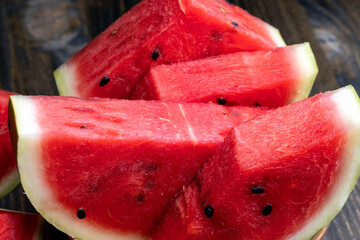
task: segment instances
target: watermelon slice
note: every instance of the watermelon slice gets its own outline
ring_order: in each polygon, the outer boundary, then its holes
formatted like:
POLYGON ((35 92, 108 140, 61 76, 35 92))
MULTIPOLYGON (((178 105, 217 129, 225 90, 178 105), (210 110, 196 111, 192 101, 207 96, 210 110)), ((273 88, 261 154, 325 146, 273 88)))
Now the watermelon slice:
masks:
POLYGON ((130 239, 141 239, 152 231, 165 211, 169 202, 185 186, 191 183, 193 179, 216 147, 223 142, 225 136, 234 126, 258 116, 268 110, 246 107, 228 108, 214 104, 188 103, 181 104, 150 101, 135 101, 97 98, 83 99, 67 97, 35 97, 15 96, 11 98, 12 130, 14 143, 18 133, 17 148, 18 164, 23 187, 28 197, 36 209, 44 218, 69 235, 82 239, 117 239, 126 236, 130 239))
POLYGON ((9 132, 8 127, 8 108, 9 96, 14 94, 5 90, 0 90, 0 199, 6 195, 15 187, 19 184, 19 177, 16 165, 16 160, 14 152, 11 144, 9 132))
POLYGON ((15 212, 3 210, 0 210, 0 233, 1 239, 8 240, 39 240, 43 239, 42 236, 43 219, 40 215, 15 212))
POLYGON ((237 127, 228 136, 212 158, 208 161, 196 180, 174 203, 164 218, 162 223, 153 239, 260 239, 264 240, 299 239, 309 239, 330 222, 344 205, 360 174, 359 146, 360 142, 360 108, 359 99, 351 86, 336 91, 318 95, 304 101, 275 110, 237 127))
POLYGON ((169 65, 162 65, 151 68, 147 75, 139 82, 131 98, 136 99, 157 100, 179 102, 217 102, 228 105, 258 105, 270 107, 277 107, 292 103, 302 99, 308 97, 315 79, 318 72, 317 64, 309 44, 305 43, 303 44, 268 50, 252 52, 240 52, 169 65))
POLYGON ((143 0, 116 21, 54 73, 60 95, 87 97, 94 96, 101 97, 126 98, 141 78, 152 65, 173 63, 239 51, 249 51, 274 48, 285 45, 277 29, 267 24, 243 10, 222 0, 143 0))

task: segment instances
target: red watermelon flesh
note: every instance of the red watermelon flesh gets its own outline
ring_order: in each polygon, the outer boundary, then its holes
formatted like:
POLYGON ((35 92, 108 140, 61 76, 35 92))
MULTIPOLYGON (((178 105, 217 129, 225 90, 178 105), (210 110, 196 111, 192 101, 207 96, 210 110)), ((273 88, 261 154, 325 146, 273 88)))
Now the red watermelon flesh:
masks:
POLYGON ((280 108, 236 127, 228 136, 213 156, 205 165, 194 184, 184 191, 170 208, 153 239, 260 239, 265 240, 298 239, 309 239, 328 224, 341 209, 359 177, 360 164, 358 147, 360 142, 360 108, 359 99, 352 88, 348 87, 331 93, 321 94, 293 105, 280 108))
POLYGON ((9 96, 14 94, 5 90, 0 90, 0 199, 13 189, 19 182, 19 178, 17 169, 16 165, 16 161, 14 152, 12 148, 8 127, 8 108, 9 96))
POLYGON ((314 56, 308 43, 268 50, 249 52, 240 52, 169 65, 163 65, 152 67, 146 76, 139 83, 135 89, 131 98, 134 99, 157 100, 179 102, 217 102, 228 105, 257 105, 271 107, 277 107, 292 103, 307 97, 309 94, 318 71, 314 56))
POLYGON ((4 210, 0 210, 0 238, 6 240, 38 240, 42 239, 41 229, 42 229, 43 220, 40 215, 20 213, 18 212, 13 212, 4 210))
POLYGON ((143 0, 117 20, 54 73, 60 95, 87 97, 94 96, 101 97, 126 98, 149 68, 154 65, 173 63, 240 51, 249 51, 273 48, 284 45, 281 37, 276 29, 236 6, 230 4, 223 0, 192 1, 178 0, 143 0))
POLYGON ((210 239, 213 232, 213 227, 207 223, 207 219, 204 213, 202 202, 204 201, 200 199, 200 191, 197 180, 188 187, 184 189, 168 209, 162 220, 161 225, 157 227, 157 229, 151 238, 151 239, 158 240, 179 239, 183 240, 210 239))
POLYGON ((15 113, 15 121, 11 121, 13 134, 18 133, 18 163, 23 186, 32 204, 47 220, 66 233, 81 239, 107 239, 118 238, 128 234, 134 239, 138 239, 150 233, 157 224, 164 212, 168 203, 182 188, 190 183, 213 151, 222 141, 233 126, 262 114, 265 110, 254 108, 239 107, 234 109, 213 104, 189 103, 164 103, 152 101, 136 101, 109 99, 84 99, 60 97, 31 97, 17 96, 11 98, 12 108, 15 113), (77 211, 87 214, 84 219, 78 219, 77 211))

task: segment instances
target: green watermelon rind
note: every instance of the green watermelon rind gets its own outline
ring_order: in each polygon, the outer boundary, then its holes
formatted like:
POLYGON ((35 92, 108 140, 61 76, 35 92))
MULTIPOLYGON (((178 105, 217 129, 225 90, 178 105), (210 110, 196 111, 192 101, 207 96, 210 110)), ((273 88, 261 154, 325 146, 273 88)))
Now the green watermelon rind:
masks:
POLYGON ((17 168, 15 167, 14 169, 5 176, 3 178, 0 182, 0 199, 1 199, 7 195, 9 193, 17 186, 19 185, 20 181, 19 174, 17 168))
POLYGON ((307 42, 293 46, 297 48, 296 51, 296 56, 298 69, 300 76, 297 92, 289 102, 291 104, 306 98, 309 96, 314 83, 319 71, 316 59, 309 43, 307 42))
POLYGON ((55 80, 59 95, 66 96, 78 96, 79 94, 77 91, 77 84, 75 70, 73 65, 68 65, 70 64, 66 63, 62 65, 53 73, 54 75, 55 80))
POLYGON ((355 186, 360 175, 360 100, 354 88, 350 85, 333 92, 330 97, 335 103, 345 126, 347 126, 348 134, 348 140, 345 148, 342 162, 345 162, 341 177, 336 181, 340 184, 337 184, 332 192, 328 197, 329 201, 324 204, 324 207, 320 208, 318 212, 314 214, 313 218, 307 221, 306 225, 294 234, 288 237, 289 240, 309 239, 328 225, 342 209, 355 186))
POLYGON ((13 144, 17 143, 17 159, 21 182, 24 190, 33 206, 42 216, 47 221, 61 231, 66 233, 73 238, 87 240, 145 240, 145 237, 138 234, 128 234, 94 225, 83 221, 77 218, 77 214, 63 207, 61 203, 57 202, 55 198, 52 194, 50 186, 47 184, 45 176, 41 169, 41 163, 43 160, 41 150, 41 130, 36 120, 36 117, 38 113, 30 97, 20 96, 12 96, 10 99, 9 118, 12 126, 16 126, 16 129, 12 129, 11 136, 13 144), (32 160, 28 161, 31 156, 32 160))
POLYGON ((286 45, 286 44, 279 30, 273 26, 265 22, 264 21, 265 26, 268 30, 270 35, 271 35, 272 39, 278 47, 285 47, 286 45))

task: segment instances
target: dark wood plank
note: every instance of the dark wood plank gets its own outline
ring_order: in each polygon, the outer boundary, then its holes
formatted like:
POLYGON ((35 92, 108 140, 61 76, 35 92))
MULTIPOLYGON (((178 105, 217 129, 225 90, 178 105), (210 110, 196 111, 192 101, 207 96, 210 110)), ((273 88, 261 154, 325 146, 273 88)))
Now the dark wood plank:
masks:
MULTIPOLYGON (((8 31, 7 37, 10 43, 8 48, 10 52, 10 66, 6 66, 4 72, 10 71, 12 88, 16 92, 24 94, 40 94, 53 95, 58 94, 52 74, 53 70, 70 56, 83 47, 86 42, 84 32, 84 22, 78 5, 76 1, 44 1, 4 0, 2 9, 6 10, 6 20, 8 31)), ((5 44, 4 48, 6 52, 5 44)))
MULTIPOLYGON (((360 21, 360 1, 322 0, 314 1, 312 0, 300 0, 307 11, 311 26, 320 45, 325 54, 328 66, 333 70, 333 74, 340 86, 344 86, 350 84, 354 86, 358 93, 360 93, 360 56, 359 43, 360 31, 359 27, 360 21)), ((359 181, 346 204, 338 216, 332 221, 324 239, 325 240, 350 239, 360 239, 360 222, 357 220, 360 219, 360 184, 359 181)))
POLYGON ((268 22, 279 29, 284 39, 287 44, 295 44, 303 42, 310 42, 312 48, 317 60, 320 71, 313 88, 312 94, 328 90, 332 90, 338 88, 338 83, 337 83, 332 70, 324 56, 324 54, 313 32, 304 8, 297 0, 291 0, 259 1, 237 0, 238 4, 252 14, 268 22))
POLYGON ((10 45, 7 33, 8 33, 8 29, 6 15, 4 3, 3 1, 0 1, 0 33, 4 33, 0 35, 0 68, 0 87, 3 89, 10 91, 12 90, 11 83, 11 62, 10 45))
POLYGON ((311 25, 314 30, 316 37, 325 53, 328 62, 334 72, 334 75, 341 86, 352 84, 359 93, 360 87, 360 83, 358 80, 360 76, 360 70, 359 66, 360 60, 359 41, 360 31, 359 27, 360 21, 359 10, 360 12, 360 5, 358 1, 323 0, 314 2, 310 0, 301 0, 302 4, 307 8, 307 13, 309 17, 311 25))
POLYGON ((82 14, 85 18, 86 29, 90 38, 92 39, 107 28, 110 24, 123 14, 127 9, 124 3, 124 1, 120 1, 123 3, 121 6, 119 1, 106 0, 102 1, 96 0, 78 0, 79 4, 82 14))

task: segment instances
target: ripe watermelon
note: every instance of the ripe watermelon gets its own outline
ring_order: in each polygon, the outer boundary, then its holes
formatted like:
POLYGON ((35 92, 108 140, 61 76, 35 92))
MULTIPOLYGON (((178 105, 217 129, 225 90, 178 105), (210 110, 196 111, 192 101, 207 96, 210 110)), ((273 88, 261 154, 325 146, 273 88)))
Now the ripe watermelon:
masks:
POLYGON ((317 64, 309 44, 305 43, 303 44, 279 48, 271 50, 267 50, 251 52, 240 52, 169 65, 162 65, 151 68, 147 75, 141 80, 135 89, 131 98, 134 99, 157 100, 179 102, 218 102, 222 104, 233 105, 258 105, 270 107, 277 107, 292 103, 302 99, 308 97, 315 79, 318 72, 317 64))
POLYGON ((228 136, 213 156, 205 165, 195 182, 180 195, 163 219, 163 223, 154 236, 153 240, 168 239, 260 239, 264 240, 299 239, 309 239, 330 222, 344 205, 360 174, 359 146, 360 142, 360 108, 359 99, 351 86, 336 91, 322 94, 292 105, 277 109, 235 128, 228 136))
POLYGON ((269 25, 236 6, 230 4, 223 0, 144 0, 126 13, 67 62, 60 67, 54 74, 60 95, 66 95, 84 97, 96 96, 101 97, 124 98, 132 91, 136 84, 152 65, 173 63, 244 50, 249 51, 274 48, 285 45, 277 29, 269 25))
POLYGON ((0 238, 4 240, 42 240, 42 234, 43 220, 40 215, 32 214, 28 214, 3 210, 0 210, 0 238))
POLYGON ((9 193, 13 188, 19 184, 19 177, 16 165, 16 160, 14 152, 11 145, 9 132, 8 129, 8 108, 9 96, 14 94, 5 90, 0 90, 0 199, 9 193))
POLYGON ((11 130, 14 143, 17 139, 17 153, 19 170, 23 186, 28 197, 36 209, 47 220, 61 230, 72 236, 82 239, 118 239, 125 235, 130 239, 141 239, 152 231, 165 211, 169 202, 185 186, 191 182, 213 151, 223 140, 232 127, 255 117, 268 110, 246 107, 228 108, 214 104, 190 103, 164 103, 152 101, 135 101, 97 98, 83 99, 67 97, 52 97, 40 96, 36 97, 14 96, 11 100, 11 130))

